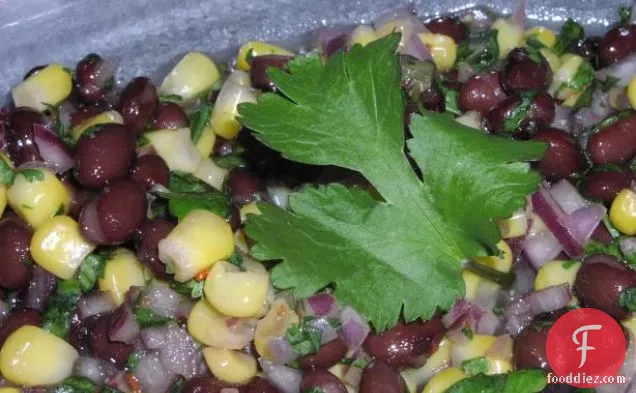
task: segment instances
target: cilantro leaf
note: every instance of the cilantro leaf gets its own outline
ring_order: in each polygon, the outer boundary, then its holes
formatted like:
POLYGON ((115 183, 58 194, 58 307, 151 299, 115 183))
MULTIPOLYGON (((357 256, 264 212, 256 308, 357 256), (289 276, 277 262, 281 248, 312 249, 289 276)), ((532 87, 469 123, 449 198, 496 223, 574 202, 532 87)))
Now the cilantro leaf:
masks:
POLYGON ((526 369, 505 374, 488 375, 480 374, 461 380, 447 389, 444 393, 473 393, 477 392, 484 393, 537 393, 542 391, 547 384, 546 375, 544 371, 537 369, 526 369))
POLYGON ((620 79, 610 75, 608 75, 602 84, 602 91, 605 92, 609 92, 612 88, 616 86, 620 80, 620 79))
POLYGON ((31 168, 27 169, 21 169, 17 171, 17 175, 21 175, 28 181, 26 182, 32 183, 35 181, 42 181, 46 178, 45 177, 44 173, 40 170, 38 169, 31 168))
POLYGON ((406 320, 429 317, 439 308, 448 309, 465 289, 460 275, 461 261, 494 250, 500 234, 494 219, 506 217, 525 204, 525 196, 538 186, 540 179, 523 161, 541 158, 546 145, 530 142, 520 142, 482 134, 443 115, 430 112, 413 116, 410 129, 413 136, 408 145, 411 155, 424 174, 424 184, 417 176, 404 154, 403 114, 405 110, 400 81, 400 69, 395 52, 400 37, 395 33, 363 47, 355 45, 348 54, 337 53, 324 64, 317 56, 300 57, 289 63, 290 74, 271 68, 268 75, 283 95, 268 93, 262 95, 257 104, 242 104, 239 109, 244 125, 256 132, 256 137, 288 158, 310 164, 339 166, 359 171, 376 188, 384 200, 379 201, 365 191, 336 184, 305 189, 290 196, 289 212, 263 202, 258 205, 262 215, 250 216, 246 229, 248 236, 257 242, 253 249, 254 256, 262 260, 283 260, 272 271, 273 284, 280 289, 294 288, 295 295, 301 299, 329 285, 335 286, 335 297, 359 310, 379 331, 394 325, 402 309, 406 320), (377 292, 385 295, 378 300, 377 292))
POLYGON ((203 295, 203 288, 205 281, 198 281, 193 279, 182 283, 175 281, 171 284, 171 288, 177 292, 181 294, 192 298, 193 299, 200 299, 203 295))
POLYGON ((56 293, 48 298, 45 312, 43 316, 43 328, 53 334, 64 339, 67 337, 71 322, 71 316, 76 307, 82 292, 78 280, 59 280, 57 286, 56 293))
POLYGON ((620 23, 625 25, 629 25, 631 17, 631 7, 623 6, 622 6, 618 8, 618 12, 620 21, 620 23))
POLYGON ((151 310, 147 308, 143 307, 135 307, 135 319, 139 324, 141 328, 144 328, 156 326, 162 326, 166 324, 172 320, 171 318, 156 314, 151 310))
POLYGON ((305 318, 299 323, 294 324, 290 327, 288 329, 286 333, 286 338, 296 354, 303 356, 318 352, 320 347, 321 331, 308 324, 314 319, 310 317, 311 318, 305 318))
POLYGON ((468 64, 478 72, 484 71, 491 68, 498 60, 499 56, 499 48, 497 38, 498 30, 492 29, 485 32, 479 32, 471 34, 469 38, 459 45, 457 52, 458 63, 463 62, 468 64))
POLYGON ((189 116, 188 121, 190 126, 191 136, 191 140, 196 144, 201 137, 210 120, 211 116, 212 109, 211 105, 207 105, 207 104, 195 109, 189 116))
POLYGON ((175 94, 170 94, 168 95, 163 95, 159 97, 159 101, 163 103, 168 103, 168 102, 172 103, 176 103, 178 104, 182 102, 183 101, 183 97, 179 95, 175 94))
POLYGON ((206 184, 189 173, 177 171, 172 171, 170 175, 168 188, 174 192, 206 192, 209 188, 206 184))
POLYGON ((13 183, 15 176, 15 172, 13 168, 3 159, 0 159, 0 185, 10 185, 13 183))
POLYGON ((467 374, 472 375, 481 374, 485 373, 489 370, 490 364, 489 366, 489 361, 486 357, 482 356, 483 357, 478 357, 466 360, 462 362, 461 367, 467 374))
POLYGON ((576 41, 584 37, 585 33, 583 27, 572 19, 568 19, 561 28, 555 44, 552 48, 552 51, 559 56, 564 54, 576 41))
POLYGON ((84 260, 79 270, 78 279, 80 287, 83 292, 88 292, 93 288, 98 278, 103 276, 106 263, 111 256, 107 253, 101 253, 97 254, 89 254, 84 260))
POLYGON ((591 85, 594 79, 595 72, 593 67, 589 61, 583 61, 579 66, 573 78, 569 82, 567 86, 575 92, 580 92, 584 91, 587 87, 591 85))
POLYGON ((168 209, 170 214, 180 219, 184 217, 191 211, 197 209, 201 209, 208 210, 222 217, 228 217, 230 213, 230 206, 227 196, 220 192, 212 189, 202 182, 189 174, 178 172, 172 172, 169 181, 169 188, 171 192, 156 191, 155 194, 160 197, 168 200, 168 209))
POLYGON ((621 295, 618 302, 619 306, 624 308, 632 312, 636 311, 636 288, 627 288, 621 295))
POLYGON ((85 377, 69 377, 61 382, 58 386, 54 388, 53 393, 92 393, 98 390, 93 382, 89 379, 85 377))
POLYGON ((144 353, 140 351, 134 351, 128 358, 126 365, 126 367, 129 372, 134 372, 139 364, 139 363, 141 359, 144 355, 144 353))
POLYGON ((503 132, 508 133, 513 133, 519 129, 524 121, 528 116, 528 112, 530 109, 534 98, 539 94, 535 91, 529 91, 521 93, 521 100, 506 117, 503 124, 503 132))

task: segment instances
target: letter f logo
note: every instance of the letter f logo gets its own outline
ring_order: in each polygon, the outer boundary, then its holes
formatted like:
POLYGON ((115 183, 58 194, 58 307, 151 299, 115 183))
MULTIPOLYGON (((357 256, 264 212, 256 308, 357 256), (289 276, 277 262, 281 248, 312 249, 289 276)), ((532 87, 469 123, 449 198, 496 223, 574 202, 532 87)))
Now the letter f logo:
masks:
POLYGON ((596 348, 587 345, 588 341, 588 331, 593 330, 601 330, 602 325, 585 325, 575 330, 572 336, 572 340, 575 344, 580 345, 576 350, 581 352, 581 360, 580 364, 578 368, 582 368, 586 361, 587 350, 595 350, 596 348), (582 333, 582 340, 580 343, 577 337, 579 333, 582 333))

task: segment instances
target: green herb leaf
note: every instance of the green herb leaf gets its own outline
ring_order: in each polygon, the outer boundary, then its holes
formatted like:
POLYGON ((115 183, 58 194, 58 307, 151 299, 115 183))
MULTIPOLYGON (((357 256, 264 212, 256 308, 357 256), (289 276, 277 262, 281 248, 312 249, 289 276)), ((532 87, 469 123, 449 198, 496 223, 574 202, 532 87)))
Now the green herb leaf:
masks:
POLYGON ((46 178, 45 177, 44 173, 40 170, 38 169, 31 168, 27 169, 21 169, 17 171, 17 175, 21 175, 28 181, 26 182, 32 183, 35 181, 42 181, 46 178))
POLYGON ((72 134, 71 130, 67 129, 64 125, 61 118, 59 111, 59 107, 49 104, 44 104, 51 113, 51 115, 54 119, 55 123, 54 122, 55 131, 59 138, 67 145, 71 147, 75 146, 75 140, 72 134))
POLYGON ((127 370, 131 373, 135 371, 141 359, 144 355, 142 352, 138 351, 134 351, 129 357, 126 364, 127 370))
POLYGON ((552 48, 552 51, 556 54, 560 56, 564 54, 575 42, 584 37, 585 33, 583 27, 572 19, 568 19, 562 26, 558 36, 555 44, 552 48))
POLYGON ((172 385, 168 391, 168 393, 181 393, 183 389, 184 383, 185 385, 185 380, 183 377, 179 377, 179 379, 172 385))
POLYGON ((106 263, 111 256, 110 253, 97 253, 93 254, 89 254, 84 260, 79 270, 78 276, 78 280, 80 287, 83 292, 89 292, 94 286, 98 278, 104 277, 103 276, 106 263))
POLYGON ((196 144, 202 136, 203 132, 208 125, 211 117, 212 107, 211 105, 205 104, 191 112, 188 118, 191 134, 191 140, 196 144))
POLYGON ((164 102, 170 102, 179 104, 180 103, 183 101, 183 97, 179 95, 175 94, 171 94, 169 95, 163 95, 159 97, 159 101, 163 103, 164 102))
POLYGON ((137 140, 137 147, 140 148, 146 146, 150 144, 150 140, 144 135, 141 135, 137 140))
POLYGON ((384 201, 379 201, 364 190, 335 184, 306 189, 291 195, 289 212, 265 203, 258 204, 262 215, 249 217, 246 232, 256 243, 251 252, 260 260, 283 260, 272 271, 273 284, 280 289, 294 288, 295 297, 304 298, 331 284, 335 285, 335 297, 355 308, 370 320, 376 329, 383 330, 395 324, 402 308, 407 321, 429 317, 439 308, 448 309, 465 290, 460 273, 461 261, 491 252, 501 235, 494 219, 507 217, 515 210, 525 205, 525 196, 535 190, 541 180, 523 161, 541 158, 547 146, 543 144, 489 136, 462 125, 442 114, 427 112, 412 117, 409 150, 427 182, 420 182, 404 154, 403 118, 405 109, 401 89, 400 67, 395 53, 400 36, 393 34, 364 46, 354 46, 348 54, 337 53, 324 64, 317 55, 298 57, 288 65, 290 73, 269 69, 270 78, 284 95, 264 93, 256 104, 242 104, 239 109, 244 125, 256 132, 255 136, 290 159, 315 165, 334 165, 358 171, 377 189, 384 201))
POLYGON ((620 6, 618 10, 619 20, 620 18, 620 23, 625 25, 629 25, 631 17, 631 8, 626 6, 620 6))
POLYGON ((489 375, 479 374, 462 380, 453 385, 444 392, 446 393, 539 393, 546 387, 547 383, 546 375, 544 371, 536 369, 526 369, 518 371, 504 374, 489 375))
POLYGON ((168 188, 173 192, 183 193, 196 192, 207 192, 210 188, 203 182, 189 173, 177 171, 173 171, 170 175, 168 188))
POLYGON ((4 159, 0 159, 0 185, 12 185, 15 177, 15 172, 13 168, 7 164, 4 159))
POLYGON ((589 61, 583 61, 579 66, 574 76, 567 85, 572 90, 577 93, 581 92, 588 88, 593 83, 594 79, 595 72, 593 67, 589 61))
POLYGON ((503 132, 508 133, 513 133, 517 131, 522 125, 524 121, 528 116, 528 111, 529 111, 533 101, 537 95, 537 92, 533 91, 529 91, 521 93, 521 100, 517 106, 507 115, 504 121, 503 128, 503 132))
POLYGON ((478 357, 471 359, 466 360, 462 362, 461 367, 463 371, 469 375, 473 375, 482 374, 488 372, 490 366, 488 358, 481 356, 483 357, 478 357))
POLYGON ((308 389, 303 391, 302 393, 325 393, 324 389, 323 389, 319 387, 312 387, 308 389))
POLYGON ((204 281, 198 281, 194 279, 182 283, 174 281, 171 285, 171 288, 182 295, 187 296, 193 299, 200 299, 203 295, 203 291, 204 281))
POLYGON ((594 84, 590 84, 579 97, 576 102, 573 108, 575 110, 577 110, 581 108, 590 106, 592 104, 594 91, 595 91, 595 87, 594 84))
POLYGON ((155 194, 163 198, 168 199, 168 208, 171 215, 181 219, 193 210, 202 209, 210 211, 222 217, 228 217, 230 214, 230 209, 227 197, 223 194, 217 191, 209 191, 204 193, 194 193, 156 192, 155 194))
POLYGON ((608 92, 617 85, 620 80, 619 78, 614 77, 610 75, 609 74, 603 82, 602 87, 602 91, 604 92, 608 92))
POLYGON ((474 336, 474 332, 472 328, 468 326, 461 328, 462 333, 469 339, 472 340, 474 336))
POLYGON ((228 262, 240 268, 243 268, 242 264, 243 260, 241 254, 236 251, 231 255, 231 256, 227 258, 227 262, 228 262))
POLYGON ((70 327, 72 314, 77 306, 82 291, 78 280, 59 280, 57 286, 56 293, 48 298, 46 308, 43 317, 43 328, 56 336, 66 339, 70 327))
POLYGON ((588 241, 584 246, 584 252, 586 256, 592 255, 603 254, 616 257, 617 259, 621 260, 623 259, 623 255, 620 249, 619 242, 616 238, 613 242, 608 245, 606 245, 600 242, 593 240, 588 241))
POLYGON ((570 260, 568 261, 567 261, 562 264, 562 268, 567 270, 574 266, 576 266, 579 262, 575 260, 570 260))
POLYGON ((627 288, 621 295, 618 302, 620 306, 632 312, 636 311, 636 288, 627 288))
POLYGON ((288 342, 292 347, 297 355, 301 356, 316 353, 320 347, 321 331, 308 324, 315 318, 309 317, 310 318, 305 317, 300 323, 293 324, 286 332, 286 338, 288 342))
POLYGON ((532 34, 526 38, 526 42, 527 46, 535 49, 539 50, 546 47, 546 45, 537 38, 537 34, 532 34))
POLYGON ((465 62, 479 72, 490 69, 499 59, 499 48, 497 38, 498 31, 494 28, 485 32, 472 33, 469 38, 459 45, 457 55, 458 63, 465 62))
POLYGON ((89 379, 85 377, 69 377, 63 381, 56 387, 54 388, 53 393, 93 393, 97 391, 97 388, 93 382, 89 379))
POLYGON ((162 326, 173 320, 172 318, 166 317, 155 313, 149 309, 144 307, 135 307, 135 318, 139 324, 141 328, 151 327, 156 326, 162 326))

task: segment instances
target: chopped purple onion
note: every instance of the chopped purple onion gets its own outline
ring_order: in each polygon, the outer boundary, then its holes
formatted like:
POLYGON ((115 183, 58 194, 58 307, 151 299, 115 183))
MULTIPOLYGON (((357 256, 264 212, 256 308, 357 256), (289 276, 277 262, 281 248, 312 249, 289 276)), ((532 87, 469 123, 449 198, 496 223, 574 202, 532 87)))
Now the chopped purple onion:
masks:
POLYGON ((47 163, 47 167, 50 167, 54 169, 56 173, 61 174, 74 167, 75 163, 72 150, 51 130, 40 124, 35 123, 33 126, 33 134, 35 143, 37 146, 43 160, 47 163))
POLYGON ((337 300, 332 294, 322 292, 324 293, 319 293, 303 300, 303 310, 305 316, 315 316, 319 317, 326 316, 332 318, 338 318, 340 313, 340 307, 337 300))
POLYGON ((94 315, 105 313, 115 309, 116 305, 108 292, 96 292, 85 296, 79 299, 78 305, 79 313, 81 318, 84 319, 94 315))
POLYGON ((270 340, 268 344, 268 348, 272 356, 274 362, 279 365, 283 365, 288 363, 298 358, 298 356, 291 345, 285 337, 277 337, 270 340))
POLYGON ((57 280, 55 276, 49 272, 36 265, 33 270, 33 277, 27 288, 26 302, 25 307, 36 310, 40 312, 44 311, 44 308, 48 297, 54 293, 57 285, 57 280))
POLYGON ((259 360, 260 365, 271 384, 283 393, 300 393, 300 386, 302 378, 302 374, 296 369, 282 365, 276 365, 270 360, 261 357, 259 360))
POLYGON ((370 332, 370 328, 368 324, 359 313, 352 308, 348 307, 342 311, 340 317, 341 327, 340 336, 350 349, 356 349, 360 347, 370 332))
POLYGON ((110 340, 123 343, 132 344, 136 341, 140 334, 140 326, 136 319, 131 306, 124 302, 112 315, 110 319, 109 332, 109 336, 110 340))

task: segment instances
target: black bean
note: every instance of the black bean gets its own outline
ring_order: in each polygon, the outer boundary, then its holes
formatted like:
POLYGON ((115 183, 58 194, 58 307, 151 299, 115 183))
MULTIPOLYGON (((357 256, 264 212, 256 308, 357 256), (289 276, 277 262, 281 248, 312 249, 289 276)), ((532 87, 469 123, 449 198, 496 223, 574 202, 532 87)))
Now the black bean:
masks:
POLYGON ((166 266, 159 260, 158 251, 158 243, 167 236, 175 227, 177 223, 161 218, 157 218, 150 220, 146 220, 139 228, 135 243, 136 247, 136 253, 139 260, 151 269, 155 277, 165 280, 169 280, 173 277, 166 273, 166 266))
POLYGON ((345 343, 341 339, 337 338, 330 342, 322 345, 317 353, 304 356, 298 360, 300 367, 305 370, 328 369, 342 359, 346 354, 348 349, 345 343))
POLYGON ((623 118, 591 135, 588 140, 587 149, 591 159, 595 165, 612 164, 621 165, 631 159, 636 153, 636 115, 632 115, 623 118))
POLYGON ((142 77, 136 77, 124 89, 120 98, 118 109, 124 120, 124 124, 130 128, 134 133, 138 134, 142 132, 147 124, 151 119, 155 110, 158 105, 158 96, 156 88, 148 78, 142 77))
POLYGON ((9 290, 17 290, 25 288, 29 283, 32 277, 32 268, 28 265, 31 261, 30 248, 30 243, 32 235, 32 230, 18 218, 5 218, 0 221, 0 254, 0 286, 9 290))
POLYGON ((267 68, 277 68, 285 71, 287 63, 294 57, 282 55, 264 55, 255 57, 252 60, 250 71, 250 78, 253 87, 264 90, 273 90, 274 86, 267 74, 267 68))
POLYGON ((432 33, 445 35, 450 37, 458 44, 462 43, 468 36, 468 28, 462 21, 457 18, 448 16, 434 19, 425 24, 426 28, 432 33))
POLYGON ((127 180, 121 180, 110 185, 99 198, 97 202, 97 213, 99 224, 104 235, 107 240, 112 243, 117 243, 124 242, 131 239, 135 233, 136 229, 141 225, 145 218, 147 205, 146 196, 142 188, 136 184, 127 180))
POLYGON ((34 135, 33 128, 34 124, 44 124, 45 120, 44 116, 38 112, 29 108, 17 108, 10 113, 6 138, 8 152, 14 164, 18 166, 24 163, 28 162, 41 160, 39 150, 34 140, 34 135))
POLYGON ((548 143, 548 150, 542 159, 538 163, 538 167, 542 174, 549 179, 555 180, 567 178, 584 169, 584 157, 576 140, 570 136, 565 131, 554 128, 541 128, 533 137, 534 140, 548 143))
POLYGON ((169 181, 170 171, 165 161, 160 156, 153 154, 147 154, 137 158, 130 171, 130 180, 136 183, 142 187, 147 191, 151 189, 156 183, 167 187, 169 181))
POLYGON ((517 370, 531 368, 540 368, 546 370, 550 369, 547 359, 546 350, 546 344, 548 335, 551 325, 543 323, 539 324, 533 324, 527 327, 515 338, 513 352, 515 365, 517 370))
POLYGON ((347 393, 347 390, 344 384, 333 374, 326 370, 319 369, 303 375, 301 382, 301 392, 307 391, 313 388, 321 389, 322 393, 347 393))
POLYGON ((488 73, 475 75, 468 79, 461 87, 459 91, 458 100, 459 108, 463 111, 475 110, 481 112, 486 112, 496 105, 505 100, 507 96, 501 85, 499 73, 494 71, 488 73))
POLYGON ((629 188, 634 178, 632 174, 625 171, 615 170, 599 170, 597 171, 590 171, 582 180, 580 184, 580 189, 583 195, 588 198, 600 201, 606 204, 611 204, 616 196, 622 189, 629 188))
POLYGON ((387 393, 407 393, 408 390, 404 381, 398 372, 386 363, 380 360, 375 360, 372 364, 363 371, 359 389, 359 393, 374 393, 378 392, 387 393))
POLYGON ((162 102, 155 108, 151 122, 152 129, 156 130, 169 129, 178 129, 188 127, 188 120, 185 112, 178 104, 171 102, 162 102))
POLYGON ((501 75, 502 83, 507 90, 512 93, 519 93, 530 90, 546 90, 552 81, 552 72, 546 60, 540 55, 535 58, 531 57, 525 48, 516 48, 511 51, 507 57, 501 75))

